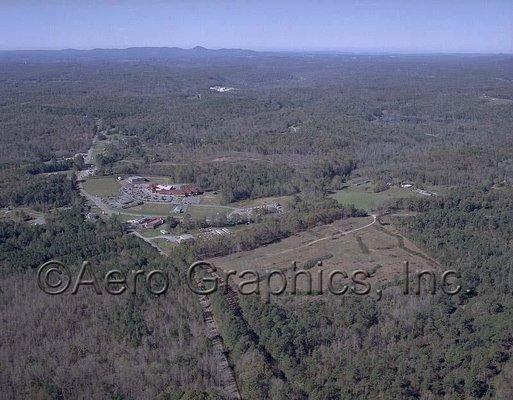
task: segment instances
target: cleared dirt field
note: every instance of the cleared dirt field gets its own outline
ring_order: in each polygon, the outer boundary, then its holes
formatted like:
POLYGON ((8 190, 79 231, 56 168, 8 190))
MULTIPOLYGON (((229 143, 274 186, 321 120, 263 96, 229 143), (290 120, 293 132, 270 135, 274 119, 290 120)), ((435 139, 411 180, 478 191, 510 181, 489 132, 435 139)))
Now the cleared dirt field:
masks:
MULTIPOLYGON (((368 281, 374 289, 402 277, 404 261, 409 261, 411 272, 426 270, 440 270, 438 263, 425 254, 412 243, 398 234, 392 225, 383 225, 379 220, 373 223, 372 217, 343 220, 307 231, 273 244, 250 251, 237 253, 208 260, 223 271, 236 270, 238 275, 245 270, 257 270, 263 280, 259 291, 264 292, 266 284, 266 271, 277 269, 284 271, 289 278, 287 292, 289 291, 292 278, 292 263, 296 261, 298 270, 303 268, 311 274, 313 292, 317 293, 321 287, 326 293, 330 272, 336 270, 345 271, 349 278, 338 275, 333 279, 333 287, 341 287, 345 284, 351 285, 350 274, 357 270, 367 271, 371 276, 368 281), (322 267, 316 264, 322 259, 322 267), (319 278, 321 269, 323 278, 319 278)), ((308 290, 307 277, 302 275, 297 278, 297 293, 304 293, 308 290)), ((230 280, 236 283, 250 280, 251 274, 243 277, 233 275, 230 280)), ((275 290, 282 284, 279 276, 274 276, 271 280, 271 287, 275 290)), ((247 292, 256 286, 255 284, 245 286, 247 292)))

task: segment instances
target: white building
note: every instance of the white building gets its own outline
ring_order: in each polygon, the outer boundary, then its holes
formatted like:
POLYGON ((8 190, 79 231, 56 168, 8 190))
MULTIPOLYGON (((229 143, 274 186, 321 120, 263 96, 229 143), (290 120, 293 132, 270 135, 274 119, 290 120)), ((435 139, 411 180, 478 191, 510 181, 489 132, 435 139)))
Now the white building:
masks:
POLYGON ((131 184, 143 183, 147 182, 147 179, 143 177, 137 176, 133 176, 131 177, 130 177, 126 180, 131 184))

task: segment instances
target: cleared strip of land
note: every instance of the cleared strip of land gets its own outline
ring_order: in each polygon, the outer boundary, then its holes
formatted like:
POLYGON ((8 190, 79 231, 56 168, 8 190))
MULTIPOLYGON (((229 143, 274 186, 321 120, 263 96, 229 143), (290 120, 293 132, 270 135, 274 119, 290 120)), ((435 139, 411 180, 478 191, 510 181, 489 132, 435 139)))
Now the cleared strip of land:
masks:
MULTIPOLYGON (((326 292, 329 273, 335 270, 345 271, 349 275, 356 270, 365 270, 371 275, 369 281, 374 286, 395 280, 402 277, 404 261, 409 261, 411 271, 430 269, 435 270, 439 269, 439 264, 406 238, 398 234, 392 226, 381 222, 373 216, 364 218, 352 218, 336 222, 309 230, 269 245, 252 250, 215 258, 210 260, 215 266, 226 271, 235 270, 239 273, 245 270, 257 271, 260 275, 265 276, 267 271, 277 269, 290 272, 292 264, 295 260, 299 269, 304 268, 310 272, 314 289, 322 287, 326 292), (322 286, 319 277, 319 270, 323 270, 322 286), (316 264, 322 259, 322 267, 316 264)), ((302 276, 298 279, 297 289, 299 293, 309 288, 302 276)), ((234 275, 233 282, 239 282, 243 280, 234 275)))

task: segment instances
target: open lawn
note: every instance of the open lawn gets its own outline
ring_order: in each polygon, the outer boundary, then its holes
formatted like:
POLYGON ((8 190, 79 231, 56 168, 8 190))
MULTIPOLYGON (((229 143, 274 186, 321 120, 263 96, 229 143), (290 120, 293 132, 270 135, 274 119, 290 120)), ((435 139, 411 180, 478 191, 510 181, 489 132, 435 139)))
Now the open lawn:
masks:
POLYGON ((235 209, 231 207, 210 205, 196 205, 188 207, 187 212, 189 214, 194 218, 200 219, 210 217, 215 217, 219 215, 226 215, 231 212, 235 210, 235 209))
POLYGON ((132 220, 137 219, 137 216, 127 214, 119 213, 121 214, 117 214, 117 216, 120 220, 122 222, 127 222, 132 220))
POLYGON ((175 248, 176 248, 177 244, 169 241, 165 239, 162 239, 158 238, 160 239, 155 239, 152 241, 160 247, 164 252, 169 253, 175 248))
POLYGON ((201 204, 208 205, 221 205, 221 198, 217 191, 210 191, 198 196, 201 200, 201 204))
POLYGON ((116 196, 118 195, 121 187, 115 176, 106 176, 104 177, 91 177, 86 180, 83 185, 84 189, 90 194, 104 198, 116 196))
POLYGON ((356 187, 352 186, 336 192, 330 196, 345 205, 354 205, 356 208, 368 211, 372 211, 390 201, 397 199, 420 196, 410 189, 394 187, 382 192, 376 193, 372 192, 369 188, 362 186, 356 187))
POLYGON ((165 228, 163 224, 155 229, 142 229, 138 230, 139 234, 147 238, 152 238, 161 235, 160 230, 165 228))

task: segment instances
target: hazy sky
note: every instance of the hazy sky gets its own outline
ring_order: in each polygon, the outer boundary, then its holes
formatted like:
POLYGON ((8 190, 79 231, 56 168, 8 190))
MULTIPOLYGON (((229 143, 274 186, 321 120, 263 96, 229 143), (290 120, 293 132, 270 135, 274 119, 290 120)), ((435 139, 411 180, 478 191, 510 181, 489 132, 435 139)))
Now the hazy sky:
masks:
POLYGON ((211 48, 232 47, 255 49, 300 50, 372 50, 376 51, 513 52, 513 0, 313 0, 242 0, 234 1, 212 0, 170 0, 166 1, 148 0, 107 1, 93 0, 0 0, 0 49, 120 48, 135 46, 167 46, 192 47, 199 45, 211 48))

